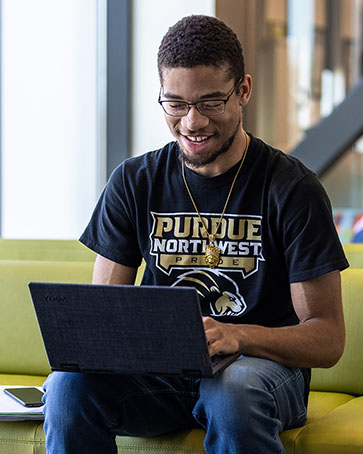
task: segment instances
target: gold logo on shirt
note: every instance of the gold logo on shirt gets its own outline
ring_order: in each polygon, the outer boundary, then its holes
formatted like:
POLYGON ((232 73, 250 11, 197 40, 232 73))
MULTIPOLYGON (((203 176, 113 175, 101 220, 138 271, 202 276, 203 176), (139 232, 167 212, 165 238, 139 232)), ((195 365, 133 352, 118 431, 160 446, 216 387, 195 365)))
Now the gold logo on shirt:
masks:
MULTIPOLYGON (((152 212, 153 224, 152 231, 150 235, 151 245, 150 254, 156 256, 157 267, 169 275, 173 268, 207 268, 204 258, 204 253, 209 243, 205 230, 199 218, 193 213, 180 213, 170 214, 152 212)), ((259 260, 263 261, 261 239, 261 216, 231 215, 226 214, 216 234, 215 246, 221 250, 219 268, 234 271, 241 270, 245 277, 257 270, 259 260)), ((213 231, 220 217, 218 214, 202 214, 204 220, 208 229, 213 231)))

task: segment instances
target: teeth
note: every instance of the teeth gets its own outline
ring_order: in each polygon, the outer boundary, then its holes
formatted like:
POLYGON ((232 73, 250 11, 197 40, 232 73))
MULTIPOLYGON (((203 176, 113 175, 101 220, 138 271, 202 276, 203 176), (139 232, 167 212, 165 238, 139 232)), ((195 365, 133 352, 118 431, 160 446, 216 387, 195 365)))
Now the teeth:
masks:
POLYGON ((187 136, 188 139, 193 142, 201 142, 209 138, 207 137, 209 136, 201 136, 195 137, 187 136))

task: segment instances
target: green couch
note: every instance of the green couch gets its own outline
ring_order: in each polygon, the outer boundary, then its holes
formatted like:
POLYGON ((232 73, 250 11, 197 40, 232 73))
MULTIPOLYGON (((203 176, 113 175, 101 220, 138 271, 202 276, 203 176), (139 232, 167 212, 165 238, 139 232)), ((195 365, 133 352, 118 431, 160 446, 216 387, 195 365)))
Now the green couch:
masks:
MULTIPOLYGON (((27 288, 28 281, 90 282, 95 255, 76 241, 52 241, 42 240, 30 241, 0 240, 0 311, 1 317, 0 342, 0 385, 25 384, 41 385, 50 371, 27 288)), ((363 245, 349 245, 346 249, 349 261, 354 254, 355 266, 362 267, 342 272, 343 298, 347 330, 347 340, 344 354, 340 362, 331 369, 314 369, 308 411, 308 421, 304 427, 286 431, 280 434, 287 453, 316 454, 363 454, 363 331, 361 327, 363 320, 363 245)), ((198 428, 149 439, 141 438, 117 438, 118 452, 125 454, 146 453, 151 454, 184 453, 195 454, 204 453, 203 444, 204 432, 198 428)), ((44 435, 41 421, 0 421, 0 454, 45 454, 44 435)))

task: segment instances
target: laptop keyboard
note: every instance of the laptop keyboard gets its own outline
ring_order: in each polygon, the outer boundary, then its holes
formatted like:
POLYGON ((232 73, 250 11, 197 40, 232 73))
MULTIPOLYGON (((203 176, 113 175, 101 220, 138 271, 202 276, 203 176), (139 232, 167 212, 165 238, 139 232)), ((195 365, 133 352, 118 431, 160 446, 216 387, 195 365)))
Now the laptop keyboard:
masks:
POLYGON ((220 363, 225 357, 225 355, 219 355, 218 354, 214 355, 211 359, 212 367, 214 367, 220 363))

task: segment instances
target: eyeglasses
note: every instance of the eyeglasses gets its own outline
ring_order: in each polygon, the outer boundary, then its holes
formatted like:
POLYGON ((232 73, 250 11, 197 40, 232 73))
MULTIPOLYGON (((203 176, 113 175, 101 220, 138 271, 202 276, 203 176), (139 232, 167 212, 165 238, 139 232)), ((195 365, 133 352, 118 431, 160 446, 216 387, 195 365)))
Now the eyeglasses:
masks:
POLYGON ((171 116, 178 117, 187 116, 192 106, 195 105, 199 113, 206 116, 210 116, 223 114, 225 111, 226 105, 232 95, 242 79, 241 77, 233 87, 230 92, 225 99, 215 99, 199 101, 194 103, 189 103, 185 101, 173 100, 161 100, 162 87, 161 86, 158 101, 158 102, 162 107, 165 113, 171 116))

